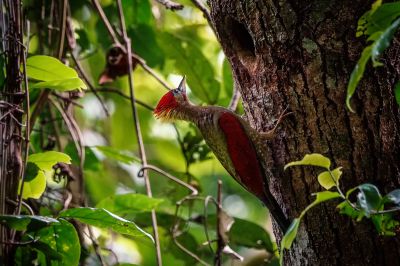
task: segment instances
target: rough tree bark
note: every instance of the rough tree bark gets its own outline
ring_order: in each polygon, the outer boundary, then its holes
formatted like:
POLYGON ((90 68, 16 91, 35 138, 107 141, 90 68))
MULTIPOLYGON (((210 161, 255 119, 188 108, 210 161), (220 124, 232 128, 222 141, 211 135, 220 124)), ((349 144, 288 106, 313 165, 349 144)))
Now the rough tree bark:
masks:
MULTIPOLYGON (((9 0, 2 0, 0 3, 0 9, 1 17, 0 21, 1 43, 0 49, 1 57, 0 72, 5 70, 7 79, 0 78, 1 85, 0 100, 0 214, 14 214, 17 212, 18 190, 18 182, 21 176, 23 164, 22 155, 22 123, 24 112, 22 105, 25 98, 25 94, 22 86, 24 78, 21 68, 22 59, 24 54, 23 45, 21 5, 21 1, 9 0)), ((0 253, 1 261, 6 265, 12 261, 10 257, 14 232, 2 226, 0 228, 0 236, 1 246, 0 253)))
MULTIPOLYGON (((269 144, 273 177, 270 188, 287 215, 293 220, 314 199, 310 194, 321 190, 316 180, 316 172, 310 168, 295 168, 283 173, 283 164, 300 159, 307 153, 318 152, 330 157, 336 166, 343 166, 344 172, 342 184, 344 190, 365 182, 375 183, 384 193, 400 187, 400 117, 393 93, 393 85, 399 79, 400 60, 397 54, 399 47, 394 45, 386 56, 385 67, 374 69, 369 68, 352 102, 357 113, 350 113, 344 105, 346 88, 350 74, 365 44, 365 39, 355 37, 357 19, 371 7, 372 1, 317 0, 313 1, 287 0, 209 0, 212 20, 223 48, 232 66, 234 77, 242 95, 247 118, 259 131, 269 129, 287 104, 294 114, 284 122, 275 140, 269 144)), ((379 237, 369 221, 357 223, 337 213, 334 203, 318 206, 309 212, 301 225, 297 241, 285 258, 285 265, 400 265, 400 237, 379 237)), ((282 237, 276 231, 278 240, 282 237)))

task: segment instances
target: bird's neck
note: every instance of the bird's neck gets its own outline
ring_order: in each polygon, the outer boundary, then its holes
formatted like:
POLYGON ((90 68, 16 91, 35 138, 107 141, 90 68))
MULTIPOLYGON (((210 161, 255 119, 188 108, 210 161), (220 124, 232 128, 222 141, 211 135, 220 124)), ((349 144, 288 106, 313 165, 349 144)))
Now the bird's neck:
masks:
POLYGON ((207 108, 208 107, 198 106, 194 105, 189 102, 179 106, 174 111, 173 117, 174 119, 187 121, 195 123, 197 126, 202 121, 206 120, 210 117, 210 113, 207 108))

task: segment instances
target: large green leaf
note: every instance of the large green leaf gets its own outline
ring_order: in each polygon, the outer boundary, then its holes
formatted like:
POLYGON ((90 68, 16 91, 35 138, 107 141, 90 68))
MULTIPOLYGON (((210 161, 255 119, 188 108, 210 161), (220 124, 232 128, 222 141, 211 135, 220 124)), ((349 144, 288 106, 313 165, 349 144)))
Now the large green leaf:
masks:
POLYGON ((42 82, 37 83, 29 86, 31 89, 36 88, 47 88, 61 91, 65 91, 79 89, 87 89, 86 85, 79 77, 75 70, 67 66, 57 59, 53 57, 41 55, 38 55, 27 58, 26 69, 28 77, 42 82))
POLYGON ((230 243, 236 244, 242 246, 253 248, 258 248, 258 249, 262 248, 266 250, 270 253, 273 253, 274 251, 273 245, 269 234, 264 228, 252 222, 243 219, 235 218, 235 221, 232 226, 228 233, 230 243))
POLYGON ((284 169, 285 169, 292 166, 303 165, 309 165, 322 167, 326 169, 329 169, 331 164, 330 159, 322 155, 317 153, 312 153, 314 154, 309 154, 305 155, 303 159, 299 161, 297 161, 291 162, 285 165, 284 169))
MULTIPOLYGON (((80 253, 81 250, 79 238, 75 229, 73 225, 66 221, 60 218, 59 223, 43 228, 36 232, 35 236, 39 238, 41 243, 48 244, 46 245, 62 257, 56 260, 52 260, 51 265, 58 266, 64 265, 67 266, 79 265, 80 253)), ((45 249, 45 250, 41 249, 46 257, 49 251, 45 249)), ((41 247, 33 246, 36 248, 40 248, 41 247)))
POLYGON ((133 222, 120 217, 104 209, 91 208, 87 207, 83 207, 81 208, 75 208, 66 210, 60 213, 60 217, 67 218, 73 218, 90 225, 95 226, 102 228, 110 229, 116 232, 137 237, 141 237, 145 236, 153 240, 152 236, 139 227, 133 222))
POLYGON ((53 151, 46 151, 48 152, 30 154, 27 161, 35 164, 42 170, 47 171, 51 171, 53 166, 58 163, 64 163, 69 164, 71 163, 71 159, 67 154, 59 152, 53 151))
POLYGON ((180 74, 186 75, 188 84, 193 94, 198 98, 206 103, 211 104, 215 103, 219 97, 220 83, 216 80, 214 70, 211 64, 203 54, 201 50, 194 45, 185 42, 181 39, 169 33, 164 33, 159 35, 160 40, 161 38, 160 44, 164 50, 165 54, 175 61, 175 67, 179 70, 180 74))
POLYGON ((130 194, 115 195, 107 198, 98 203, 96 207, 99 208, 103 208, 111 212, 119 215, 123 215, 128 213, 143 212, 148 212, 156 208, 156 207, 165 200, 161 199, 151 198, 143 194, 128 193, 130 194))
POLYGON ((57 80, 45 81, 36 83, 30 86, 31 89, 42 88, 47 88, 56 90, 61 91, 68 91, 78 89, 87 89, 87 87, 85 83, 79 78, 68 78, 70 79, 57 80))
POLYGON ((0 223, 7 226, 7 227, 20 231, 30 230, 31 231, 36 230, 40 228, 48 226, 55 223, 59 223, 59 221, 50 217, 41 216, 21 215, 0 215, 0 223))
POLYGON ((165 56, 157 41, 156 34, 153 29, 153 28, 148 25, 144 24, 140 24, 131 27, 128 32, 128 33, 132 40, 132 47, 135 53, 136 53, 142 57, 150 67, 161 66, 164 64, 165 56))
POLYGON ((63 79, 77 78, 78 76, 77 72, 73 69, 67 66, 57 59, 53 57, 41 55, 36 55, 38 56, 33 56, 28 58, 26 64, 28 77, 37 80, 42 81, 65 80, 63 79))
POLYGON ((359 191, 360 191, 357 195, 357 203, 361 209, 365 212, 368 217, 370 213, 377 211, 379 211, 382 206, 382 198, 380 193, 377 187, 371 184, 366 183, 359 186, 358 187, 359 191))

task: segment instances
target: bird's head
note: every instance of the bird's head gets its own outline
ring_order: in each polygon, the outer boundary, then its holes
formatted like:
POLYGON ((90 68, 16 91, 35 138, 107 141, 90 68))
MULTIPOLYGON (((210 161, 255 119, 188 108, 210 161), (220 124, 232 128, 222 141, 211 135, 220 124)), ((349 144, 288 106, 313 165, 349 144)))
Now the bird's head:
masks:
POLYGON ((154 111, 154 115, 158 118, 164 120, 171 120, 175 118, 177 114, 176 112, 179 107, 188 103, 188 100, 186 94, 186 81, 185 75, 177 88, 166 93, 160 100, 155 110, 154 111))

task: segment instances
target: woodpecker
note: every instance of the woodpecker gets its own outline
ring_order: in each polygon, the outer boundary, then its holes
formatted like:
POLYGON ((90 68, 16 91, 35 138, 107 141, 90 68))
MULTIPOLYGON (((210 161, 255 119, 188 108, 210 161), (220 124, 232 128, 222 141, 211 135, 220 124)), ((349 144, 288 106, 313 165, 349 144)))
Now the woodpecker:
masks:
POLYGON ((199 129, 207 144, 213 152, 222 165, 232 177, 250 192, 257 196, 266 206, 282 231, 285 233, 289 225, 289 221, 285 216, 282 210, 268 188, 268 182, 266 174, 268 171, 262 162, 265 162, 266 141, 272 139, 276 128, 285 114, 282 114, 275 126, 270 132, 260 133, 254 129, 243 119, 233 112, 225 108, 217 106, 197 106, 192 104, 188 99, 186 93, 186 83, 184 77, 177 88, 166 93, 160 100, 154 112, 155 117, 163 121, 183 120, 194 123, 199 129))
MULTIPOLYGON (((101 75, 100 75, 98 83, 101 85, 112 82, 119 76, 127 75, 129 70, 128 63, 128 57, 120 45, 116 45, 111 47, 107 53, 107 63, 105 68, 101 75)), ((138 61, 132 55, 132 70, 134 70, 137 65, 138 61)))

